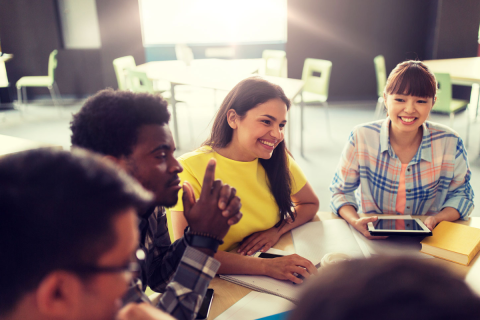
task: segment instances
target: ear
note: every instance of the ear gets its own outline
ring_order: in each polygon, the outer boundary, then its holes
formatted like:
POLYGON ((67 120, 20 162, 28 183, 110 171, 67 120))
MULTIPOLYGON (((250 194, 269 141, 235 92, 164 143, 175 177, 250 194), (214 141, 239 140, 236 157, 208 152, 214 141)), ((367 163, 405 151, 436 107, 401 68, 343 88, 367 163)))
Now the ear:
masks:
POLYGON ((49 318, 62 318, 66 319, 76 313, 81 303, 81 282, 78 277, 70 273, 63 271, 54 271, 46 276, 40 283, 36 291, 36 300, 39 312, 49 318))
POLYGON ((437 100, 437 96, 435 96, 433 100, 432 109, 435 104, 437 100))
POLYGON ((237 129, 237 125, 236 121, 238 120, 238 116, 235 110, 233 109, 229 109, 227 112, 227 121, 229 125, 232 129, 237 129))

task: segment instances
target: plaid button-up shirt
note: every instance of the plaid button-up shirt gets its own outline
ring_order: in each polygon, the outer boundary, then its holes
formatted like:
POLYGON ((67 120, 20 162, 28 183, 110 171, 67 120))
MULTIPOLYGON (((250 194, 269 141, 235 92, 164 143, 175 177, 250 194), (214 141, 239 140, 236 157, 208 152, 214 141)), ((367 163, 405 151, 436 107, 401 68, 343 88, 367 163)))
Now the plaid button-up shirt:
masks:
MULTIPOLYGON (((355 127, 343 152, 336 172, 330 188, 333 193, 331 203, 331 208, 336 215, 343 205, 353 205, 359 213, 368 213, 393 215, 397 214, 395 209, 401 169, 401 162, 390 145, 389 134, 390 118, 355 127)), ((463 142, 456 132, 445 126, 427 121, 423 125, 423 136, 421 144, 417 152, 408 165, 405 175, 406 198, 405 215, 427 215, 436 214, 446 207, 451 207, 457 210, 460 214, 461 219, 468 219, 474 207, 473 200, 474 194, 469 182, 471 174, 463 142)))
POLYGON ((172 244, 168 232, 166 213, 164 207, 156 207, 149 210, 140 220, 139 228, 141 236, 140 247, 146 254, 146 259, 141 263, 142 267, 140 278, 135 280, 131 287, 122 300, 125 304, 131 302, 150 302, 143 292, 148 284, 153 290, 163 293, 156 307, 165 311, 180 320, 189 320, 194 319, 200 307, 210 282, 213 278, 220 266, 220 262, 209 256, 187 245, 186 241, 183 237, 172 244))

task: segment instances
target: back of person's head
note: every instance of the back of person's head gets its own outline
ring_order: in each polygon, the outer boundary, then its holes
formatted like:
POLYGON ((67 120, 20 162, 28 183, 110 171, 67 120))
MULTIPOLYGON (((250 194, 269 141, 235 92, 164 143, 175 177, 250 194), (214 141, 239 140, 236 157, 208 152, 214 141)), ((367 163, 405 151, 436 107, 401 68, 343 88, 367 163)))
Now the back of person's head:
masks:
MULTIPOLYGON (((273 99, 281 99, 285 104, 288 111, 291 104, 281 87, 258 77, 252 77, 241 81, 230 91, 222 103, 213 123, 210 137, 202 144, 216 148, 224 148, 231 142, 234 130, 230 126, 227 119, 229 110, 233 109, 240 118, 244 118, 247 112, 261 104, 273 99)), ((295 220, 295 211, 292 210, 293 204, 291 200, 291 181, 288 164, 288 151, 283 139, 275 148, 270 159, 259 159, 259 161, 264 168, 267 175, 271 192, 279 208, 280 214, 280 220, 276 226, 280 225, 284 220, 289 218, 295 220)))
POLYGON ((446 270, 434 264, 408 258, 375 258, 346 262, 322 269, 317 278, 309 286, 300 299, 300 302, 289 319, 302 320, 320 319, 325 320, 346 320, 357 319, 380 320, 430 320, 461 320, 480 319, 480 299, 467 286, 462 279, 457 278, 446 270))
POLYGON ((116 91, 112 89, 106 89, 99 92, 87 100, 80 111, 74 115, 71 125, 72 134, 71 139, 72 145, 94 151, 103 155, 109 155, 117 158, 130 155, 137 142, 138 130, 145 125, 164 125, 168 124, 170 117, 167 107, 168 103, 159 95, 155 95, 146 93, 135 93, 127 91, 116 91))
POLYGON ((437 85, 435 76, 425 64, 420 61, 409 60, 398 64, 392 71, 388 77, 384 92, 386 95, 395 94, 402 94, 428 98, 435 98, 437 89, 437 85))
POLYGON ((112 224, 113 219, 129 209, 143 209, 150 204, 152 195, 147 192, 134 180, 114 166, 83 150, 77 150, 73 153, 48 149, 39 149, 6 156, 0 159, 0 256, 2 260, 0 264, 0 317, 12 311, 24 295, 35 290, 40 283, 47 275, 56 270, 74 271, 77 266, 86 265, 95 265, 99 257, 116 244, 116 234, 112 224))

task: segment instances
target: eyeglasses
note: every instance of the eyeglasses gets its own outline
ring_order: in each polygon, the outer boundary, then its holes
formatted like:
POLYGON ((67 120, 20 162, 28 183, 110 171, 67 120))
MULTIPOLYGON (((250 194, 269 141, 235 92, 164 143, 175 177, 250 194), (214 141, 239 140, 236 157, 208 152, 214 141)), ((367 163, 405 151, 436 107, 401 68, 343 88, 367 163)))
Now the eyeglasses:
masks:
MULTIPOLYGON (((131 280, 132 276, 136 273, 141 271, 141 267, 138 261, 131 261, 126 264, 121 266, 107 266, 85 265, 78 265, 72 266, 67 269, 76 273, 81 274, 88 275, 100 273, 124 273, 126 280, 131 280)), ((138 249, 136 253, 136 258, 139 260, 144 260, 145 254, 142 249, 138 249)))
POLYGON ((68 268, 70 270, 75 272, 88 274, 99 273, 119 273, 123 272, 128 273, 140 272, 140 265, 136 262, 132 261, 122 266, 106 266, 106 267, 90 265, 79 265, 68 268))

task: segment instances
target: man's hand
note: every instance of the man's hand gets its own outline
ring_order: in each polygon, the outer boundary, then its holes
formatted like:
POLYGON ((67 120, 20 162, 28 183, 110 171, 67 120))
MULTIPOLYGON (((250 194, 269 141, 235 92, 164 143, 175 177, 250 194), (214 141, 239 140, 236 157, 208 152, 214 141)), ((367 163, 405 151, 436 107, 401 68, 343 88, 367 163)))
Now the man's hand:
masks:
POLYGON ((296 254, 292 254, 287 256, 269 259, 265 259, 259 258, 261 262, 264 266, 264 274, 273 278, 281 280, 288 280, 293 282, 299 284, 304 281, 293 274, 296 273, 302 276, 306 279, 310 277, 310 275, 315 274, 318 272, 314 265, 308 260, 296 254))
POLYGON ((183 188, 183 196, 184 214, 189 226, 193 232, 203 233, 207 233, 222 240, 227 233, 231 225, 235 224, 241 219, 242 215, 240 212, 241 204, 240 200, 236 195, 236 190, 227 185, 225 185, 219 180, 214 180, 216 163, 215 159, 211 159, 207 166, 201 191, 200 198, 196 202, 194 196, 193 189, 189 183, 185 182, 183 188))
POLYGON ((146 303, 136 304, 138 303, 130 303, 121 309, 118 313, 116 319, 119 320, 174 320, 174 318, 168 314, 158 309, 153 306, 146 303))
POLYGON ((237 252, 243 255, 250 255, 262 248, 261 252, 265 252, 278 242, 279 239, 282 234, 280 233, 279 228, 273 227, 272 228, 262 231, 254 233, 244 239, 242 243, 238 249, 237 252))
POLYGON ((387 236, 372 236, 368 230, 367 225, 369 222, 373 222, 379 219, 378 218, 377 216, 373 216, 375 217, 367 217, 356 219, 351 223, 354 228, 364 235, 367 239, 374 240, 380 240, 388 238, 387 236))

